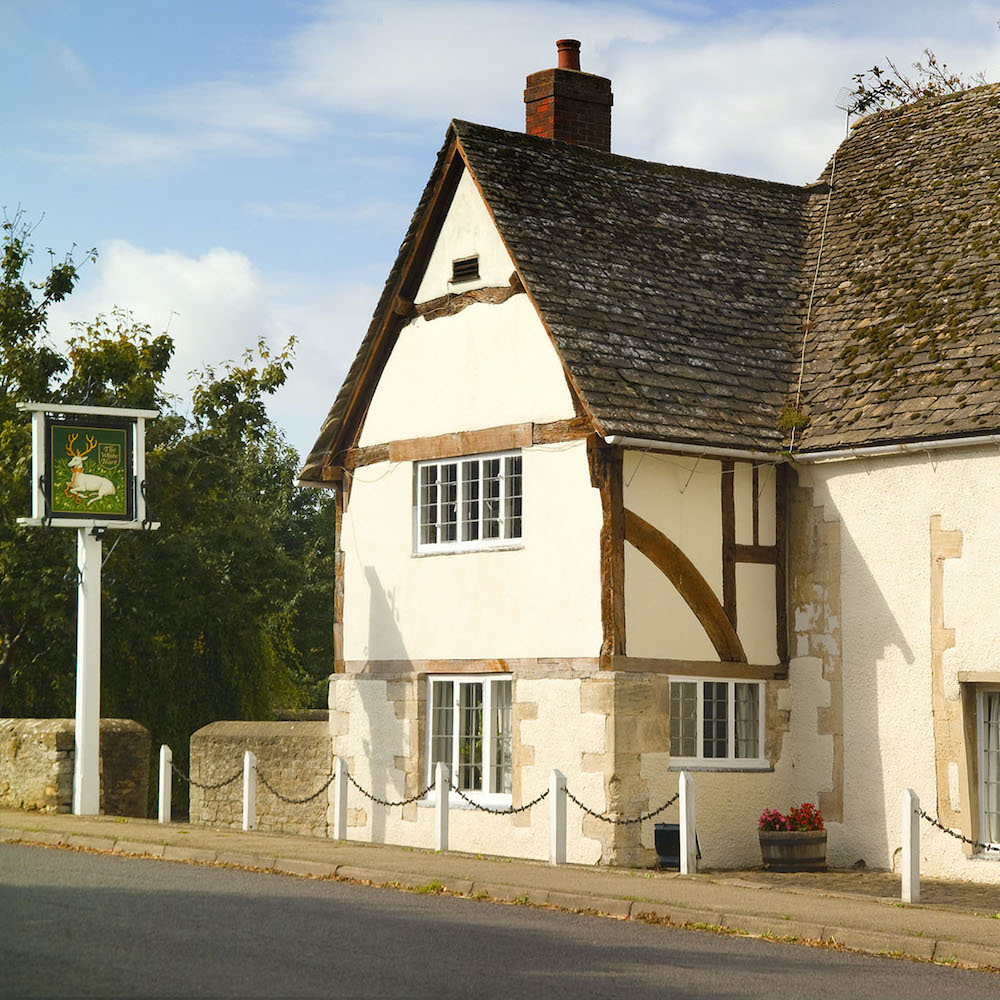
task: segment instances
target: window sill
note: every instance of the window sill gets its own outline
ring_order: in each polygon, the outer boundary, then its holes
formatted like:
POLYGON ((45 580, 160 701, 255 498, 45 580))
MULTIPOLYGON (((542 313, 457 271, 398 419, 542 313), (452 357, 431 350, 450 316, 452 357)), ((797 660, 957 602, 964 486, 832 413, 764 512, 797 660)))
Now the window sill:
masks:
POLYGON ((688 771, 709 772, 762 773, 774 773, 774 766, 767 762, 749 763, 745 765, 728 762, 718 764, 700 761, 670 763, 668 770, 672 772, 688 771))
POLYGON ((411 553, 411 558, 423 558, 439 556, 450 556, 473 553, 506 552, 521 550, 525 548, 523 542, 489 546, 478 546, 474 547, 458 546, 427 551, 419 551, 411 553))
MULTIPOLYGON (((479 796, 469 794, 469 797, 474 799, 477 805, 493 810, 502 810, 509 809, 512 804, 512 796, 495 795, 479 796)), ((473 805, 465 801, 457 794, 453 792, 448 797, 449 810, 460 810, 477 811, 473 805)), ((433 808, 437 805, 436 793, 432 791, 424 798, 417 801, 418 808, 433 808)))

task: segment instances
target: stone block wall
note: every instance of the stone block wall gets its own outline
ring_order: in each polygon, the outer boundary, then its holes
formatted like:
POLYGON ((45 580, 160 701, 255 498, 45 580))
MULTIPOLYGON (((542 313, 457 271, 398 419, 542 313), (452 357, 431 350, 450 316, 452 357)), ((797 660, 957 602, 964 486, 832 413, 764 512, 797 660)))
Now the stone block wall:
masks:
MULTIPOLYGON (((224 781, 237 773, 241 777, 219 789, 202 789, 192 783, 190 797, 190 823, 238 829, 242 826, 242 763, 245 750, 251 750, 257 758, 259 774, 281 795, 294 799, 309 796, 327 782, 333 769, 328 721, 257 722, 221 721, 206 726, 194 733, 190 742, 190 776, 194 782, 209 785, 224 781)), ((261 830, 324 837, 328 835, 327 796, 324 792, 308 803, 294 804, 283 801, 258 780, 256 806, 256 829, 261 830)))
MULTIPOLYGON (((71 813, 72 807, 75 732, 75 719, 20 719, 0 718, 0 807, 71 813)), ((118 719, 101 719, 100 724, 100 773, 101 777, 100 810, 105 814, 142 817, 147 816, 147 804, 151 742, 149 731, 134 721, 118 719)))

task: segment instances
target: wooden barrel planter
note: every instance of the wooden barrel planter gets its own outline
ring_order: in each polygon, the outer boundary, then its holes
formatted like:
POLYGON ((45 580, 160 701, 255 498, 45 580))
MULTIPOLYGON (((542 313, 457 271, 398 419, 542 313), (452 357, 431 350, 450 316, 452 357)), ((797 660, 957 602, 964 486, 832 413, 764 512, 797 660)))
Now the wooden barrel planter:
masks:
POLYGON ((826 871, 826 856, 827 834, 826 830, 812 831, 774 831, 758 830, 764 869, 776 871, 826 871))

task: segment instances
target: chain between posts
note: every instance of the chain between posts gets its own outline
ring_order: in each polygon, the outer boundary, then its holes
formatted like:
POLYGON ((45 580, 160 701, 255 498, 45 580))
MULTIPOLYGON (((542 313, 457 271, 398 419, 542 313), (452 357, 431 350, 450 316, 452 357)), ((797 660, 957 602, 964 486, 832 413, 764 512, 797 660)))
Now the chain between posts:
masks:
POLYGON ((198 782, 191 778, 182 770, 177 765, 172 765, 172 769, 179 777, 190 785, 205 790, 213 790, 221 788, 233 783, 241 778, 243 774, 243 769, 242 767, 231 777, 221 782, 212 784, 205 784, 198 782))
POLYGON ((257 768, 257 776, 261 782, 275 797, 284 802, 291 804, 305 804, 312 801, 326 791, 335 778, 335 773, 331 774, 323 785, 315 792, 308 796, 301 798, 291 798, 284 795, 275 789, 261 772, 257 768))
POLYGON ((519 807, 511 806, 503 809, 487 807, 471 799, 456 787, 450 785, 450 791, 454 792, 460 798, 476 810, 496 815, 513 815, 525 812, 545 799, 549 794, 548 788, 533 800, 519 807))
POLYGON ((347 772, 347 779, 361 794, 373 802, 388 808, 392 808, 404 806, 418 801, 426 797, 429 792, 435 787, 433 783, 426 786, 423 790, 412 796, 401 801, 393 802, 379 798, 366 790, 359 784, 349 772, 347 772))
MULTIPOLYGON (((662 805, 637 817, 623 818, 601 813, 590 809, 566 788, 566 797, 588 815, 603 822, 623 826, 638 824, 655 817, 666 810, 679 800, 679 792, 675 794, 662 805)), ((450 791, 475 810, 495 815, 514 815, 526 812, 546 799, 551 792, 547 789, 529 802, 517 807, 492 808, 475 801, 455 786, 450 786, 450 791)), ((433 781, 413 796, 397 801, 383 799, 364 789, 348 771, 346 778, 364 797, 377 804, 389 808, 402 807, 424 799, 435 787, 433 781)), ((310 795, 300 798, 288 797, 276 790, 258 768, 255 773, 263 785, 277 798, 289 804, 305 804, 314 800, 329 788, 336 777, 332 772, 323 785, 310 795)), ((218 783, 206 784, 195 781, 175 765, 172 770, 190 785, 205 790, 215 790, 231 784, 243 777, 242 767, 229 778, 218 783)), ((965 842, 987 850, 1000 850, 1000 847, 974 842, 946 828, 921 810, 920 815, 945 832, 965 842)))
POLYGON ((1000 846, 979 842, 965 836, 943 825, 936 817, 932 817, 922 809, 919 809, 919 815, 933 826, 952 837, 977 849, 988 851, 1000 852, 1000 846))
POLYGON ((590 816, 607 823, 623 826, 641 823, 646 820, 651 819, 663 812, 679 800, 680 792, 676 793, 660 807, 634 818, 621 818, 596 812, 585 805, 566 788, 566 797, 585 813, 590 816))

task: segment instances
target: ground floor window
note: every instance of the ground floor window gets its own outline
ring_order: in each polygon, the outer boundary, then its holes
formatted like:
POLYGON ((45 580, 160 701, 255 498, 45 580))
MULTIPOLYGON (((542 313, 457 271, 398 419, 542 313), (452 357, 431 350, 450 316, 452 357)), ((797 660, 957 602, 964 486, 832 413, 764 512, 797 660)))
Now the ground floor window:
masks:
POLYGON ((760 681, 743 681, 731 679, 672 678, 670 682, 670 752, 673 763, 746 767, 767 765, 764 755, 764 683, 760 681))
POLYGON ((981 841, 992 844, 1000 844, 1000 690, 980 689, 978 701, 980 797, 983 823, 981 841))
POLYGON ((451 675, 428 677, 428 784, 433 780, 437 762, 443 762, 446 766, 453 786, 478 798, 501 797, 509 804, 512 787, 512 681, 510 676, 451 675))

